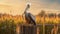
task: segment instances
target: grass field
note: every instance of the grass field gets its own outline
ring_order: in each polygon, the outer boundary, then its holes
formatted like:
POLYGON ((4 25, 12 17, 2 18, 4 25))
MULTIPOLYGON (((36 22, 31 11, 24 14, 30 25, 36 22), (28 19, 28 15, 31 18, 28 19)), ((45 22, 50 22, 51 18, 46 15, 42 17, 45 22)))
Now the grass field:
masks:
MULTIPOLYGON (((12 21, 13 22, 5 21, 4 22, 0 22, 0 34, 16 34, 16 32, 17 24, 16 24, 12 21)), ((51 34, 51 31, 54 26, 54 24, 44 24, 44 28, 43 29, 43 24, 37 24, 37 27, 39 27, 39 34, 43 34, 43 30, 45 34, 51 34)), ((58 24, 58 33, 60 33, 60 24, 58 24)), ((22 25, 18 23, 20 27, 21 26, 22 25)), ((19 30, 20 32, 21 34, 21 30, 19 30)), ((27 26, 29 26, 28 24, 27 26)), ((35 27, 34 25, 33 27, 35 27)), ((21 29, 22 28, 20 28, 20 29, 21 29)), ((32 30, 33 32, 33 29, 32 30)), ((27 30, 27 32, 28 32, 28 31, 27 30)))

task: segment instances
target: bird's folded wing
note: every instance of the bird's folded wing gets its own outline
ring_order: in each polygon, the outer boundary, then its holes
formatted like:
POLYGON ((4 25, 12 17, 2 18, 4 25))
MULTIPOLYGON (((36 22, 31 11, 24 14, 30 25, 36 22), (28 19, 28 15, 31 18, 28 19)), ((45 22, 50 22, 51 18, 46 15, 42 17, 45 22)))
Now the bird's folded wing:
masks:
POLYGON ((31 18, 35 21, 36 20, 35 16, 31 14, 31 18))

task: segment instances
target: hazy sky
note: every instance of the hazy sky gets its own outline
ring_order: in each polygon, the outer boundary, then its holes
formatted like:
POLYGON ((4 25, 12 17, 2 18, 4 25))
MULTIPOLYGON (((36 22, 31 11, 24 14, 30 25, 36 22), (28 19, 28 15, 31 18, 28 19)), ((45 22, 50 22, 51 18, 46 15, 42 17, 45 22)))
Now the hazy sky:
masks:
MULTIPOLYGON (((24 10, 26 8, 26 4, 28 0, 0 0, 0 14, 2 12, 2 13, 9 13, 9 14, 12 14, 15 15, 18 14, 19 15, 19 14, 22 14, 24 12, 24 10), (14 14, 13 13, 14 13, 14 14)), ((31 8, 30 8, 30 11, 32 14, 38 14, 41 11, 41 9, 45 9, 45 10, 60 10, 60 0, 30 0, 31 3, 31 8)))

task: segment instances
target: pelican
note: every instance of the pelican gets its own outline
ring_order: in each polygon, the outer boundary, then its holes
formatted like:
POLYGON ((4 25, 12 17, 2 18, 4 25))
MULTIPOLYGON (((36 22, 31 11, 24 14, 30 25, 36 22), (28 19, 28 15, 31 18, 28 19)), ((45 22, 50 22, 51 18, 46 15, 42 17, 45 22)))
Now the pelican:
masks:
POLYGON ((23 14, 25 14, 25 18, 29 25, 30 24, 36 25, 36 20, 35 22, 36 19, 34 15, 33 15, 28 11, 30 7, 31 3, 28 2, 25 10, 23 14))

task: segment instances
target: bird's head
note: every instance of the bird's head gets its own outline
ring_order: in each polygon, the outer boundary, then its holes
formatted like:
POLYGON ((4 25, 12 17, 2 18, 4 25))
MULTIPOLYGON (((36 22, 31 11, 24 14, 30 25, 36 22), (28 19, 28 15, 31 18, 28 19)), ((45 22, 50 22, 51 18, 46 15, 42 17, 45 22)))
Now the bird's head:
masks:
POLYGON ((27 2, 27 7, 30 8, 31 4, 32 3, 27 2))

